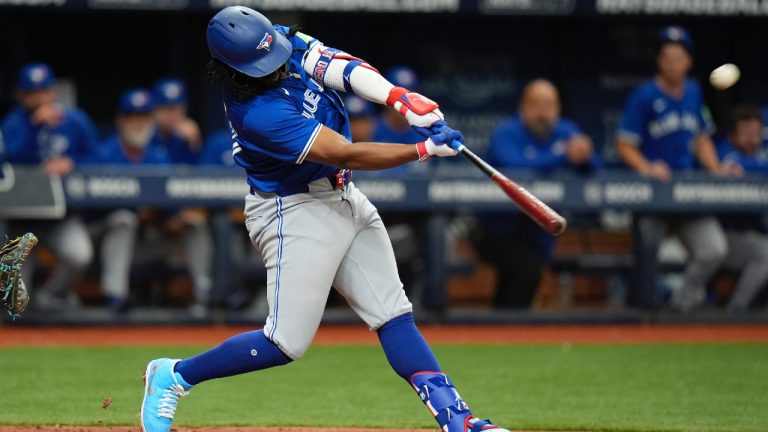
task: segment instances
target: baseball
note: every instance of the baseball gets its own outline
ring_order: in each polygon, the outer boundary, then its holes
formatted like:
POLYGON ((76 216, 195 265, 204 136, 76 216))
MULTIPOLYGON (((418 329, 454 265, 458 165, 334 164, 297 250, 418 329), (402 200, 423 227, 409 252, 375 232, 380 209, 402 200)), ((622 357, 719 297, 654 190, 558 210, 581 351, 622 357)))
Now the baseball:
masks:
POLYGON ((727 63, 713 70, 710 75, 709 80, 711 84, 715 89, 724 90, 733 86, 740 78, 740 70, 735 64, 727 63))

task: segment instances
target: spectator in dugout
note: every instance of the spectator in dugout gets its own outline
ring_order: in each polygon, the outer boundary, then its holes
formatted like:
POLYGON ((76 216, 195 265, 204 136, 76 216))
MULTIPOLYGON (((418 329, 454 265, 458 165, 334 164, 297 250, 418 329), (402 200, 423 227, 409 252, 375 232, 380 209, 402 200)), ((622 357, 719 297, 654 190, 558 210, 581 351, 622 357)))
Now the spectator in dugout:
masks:
POLYGON ((181 80, 174 78, 164 78, 157 81, 152 88, 152 98, 154 105, 153 115, 157 125, 157 134, 153 141, 163 146, 166 150, 172 162, 178 164, 196 164, 202 149, 202 136, 198 124, 187 116, 187 92, 185 84, 181 80))
MULTIPOLYGON (((487 159, 489 163, 499 168, 564 169, 590 170, 599 166, 600 162, 593 150, 592 142, 571 119, 561 118, 561 106, 558 92, 555 86, 547 80, 537 79, 527 84, 523 90, 518 114, 500 123, 491 136, 487 159)), ((481 257, 495 266, 497 274, 494 304, 497 308, 529 308, 540 281, 544 266, 551 258, 553 239, 528 218, 522 215, 504 215, 486 214, 479 217, 482 228, 475 236, 475 245, 481 257)))
MULTIPOLYGON (((96 144, 97 138, 96 130, 87 114, 76 108, 67 108, 58 103, 53 71, 48 65, 41 63, 31 63, 22 67, 19 75, 16 94, 18 104, 4 119, 1 126, 5 149, 3 159, 14 164, 40 165, 45 172, 54 176, 64 176, 70 173, 76 164, 87 161, 96 144)), ((33 308, 56 310, 73 307, 77 302, 71 288, 81 273, 91 263, 93 253, 86 228, 80 217, 71 213, 65 219, 51 222, 15 222, 8 225, 11 234, 33 231, 39 236, 41 243, 49 249, 56 258, 56 268, 43 285, 35 289, 33 308)), ((35 267, 31 261, 25 268, 25 280, 30 281, 35 267)))
MULTIPOLYGON (((728 247, 728 253, 724 262, 725 268, 741 272, 733 293, 727 305, 729 312, 740 313, 745 312, 768 282, 768 225, 765 218, 766 214, 724 215, 719 218, 724 228, 728 247)), ((764 125, 761 110, 755 106, 743 106, 734 108, 727 137, 718 142, 718 152, 723 164, 733 165, 735 169, 753 173, 768 173, 768 151, 762 139, 764 125)))
MULTIPOLYGON (((136 209, 112 209, 101 211, 92 211, 87 215, 89 232, 100 244, 101 287, 108 308, 115 312, 123 312, 128 308, 130 272, 138 230, 139 220, 136 209)), ((116 121, 117 132, 100 144, 93 160, 97 164, 128 167, 147 165, 168 165, 170 160, 164 148, 151 144, 155 133, 155 123, 152 116, 153 106, 150 93, 143 89, 132 89, 124 92, 119 100, 116 121)))
MULTIPOLYGON (((710 136, 712 126, 697 82, 687 76, 692 66, 692 41, 688 33, 679 26, 662 29, 657 57, 658 74, 640 84, 627 99, 616 141, 617 154, 625 164, 639 174, 663 182, 668 182, 674 171, 701 168, 715 175, 730 174, 738 175, 739 170, 730 165, 721 165, 710 136)), ((662 215, 639 213, 634 215, 633 228, 635 259, 633 282, 630 301, 637 306, 652 307, 658 302, 657 287, 658 264, 657 256, 661 241, 669 230, 675 230, 685 245, 689 256, 685 271, 683 289, 673 300, 674 307, 686 311, 702 306, 706 296, 706 283, 721 265, 728 251, 725 235, 716 217, 705 214, 662 215)))

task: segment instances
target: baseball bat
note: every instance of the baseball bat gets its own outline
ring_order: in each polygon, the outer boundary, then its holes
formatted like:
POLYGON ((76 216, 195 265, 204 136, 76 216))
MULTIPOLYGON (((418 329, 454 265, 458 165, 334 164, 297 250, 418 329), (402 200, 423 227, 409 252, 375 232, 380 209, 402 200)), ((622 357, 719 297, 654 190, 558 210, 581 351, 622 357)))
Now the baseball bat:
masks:
POLYGON ((527 190, 515 182, 509 179, 496 169, 459 142, 454 140, 451 144, 452 147, 464 156, 484 173, 492 179, 512 200, 522 211, 548 233, 553 236, 557 236, 563 233, 568 225, 566 219, 536 197, 527 190))

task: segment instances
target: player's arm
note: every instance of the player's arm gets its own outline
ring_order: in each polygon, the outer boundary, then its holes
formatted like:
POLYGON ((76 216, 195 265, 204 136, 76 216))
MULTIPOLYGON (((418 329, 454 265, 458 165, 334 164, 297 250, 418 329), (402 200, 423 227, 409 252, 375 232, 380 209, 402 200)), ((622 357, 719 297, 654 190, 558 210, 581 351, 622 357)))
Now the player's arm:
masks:
POLYGON ((453 156, 458 153, 446 144, 452 139, 463 140, 459 131, 447 130, 432 136, 425 141, 415 144, 398 144, 365 142, 351 143, 341 135, 329 128, 322 126, 306 157, 310 161, 343 168, 362 170, 374 170, 391 168, 416 160, 424 161, 434 156, 439 157, 453 156))
MULTIPOLYGON (((335 90, 346 92, 352 92, 372 102, 393 107, 405 117, 411 126, 423 128, 430 128, 437 122, 444 119, 437 103, 417 93, 411 92, 407 89, 400 87, 396 87, 387 80, 373 67, 363 60, 336 49, 327 47, 318 41, 313 41, 309 46, 302 61, 304 71, 312 76, 316 81, 335 90)), ((418 131, 427 138, 429 132, 422 130, 418 131)))
POLYGON ((694 141, 694 153, 700 165, 710 173, 716 175, 726 175, 740 177, 744 174, 743 169, 739 165, 729 164, 721 164, 714 144, 709 135, 705 133, 701 133, 694 141))

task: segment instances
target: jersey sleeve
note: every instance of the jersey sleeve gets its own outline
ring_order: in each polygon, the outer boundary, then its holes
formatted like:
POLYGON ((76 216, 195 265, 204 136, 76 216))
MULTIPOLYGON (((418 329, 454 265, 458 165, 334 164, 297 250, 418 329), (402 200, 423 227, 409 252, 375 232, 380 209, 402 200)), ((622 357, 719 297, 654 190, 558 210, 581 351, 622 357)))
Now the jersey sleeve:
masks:
POLYGON ((646 126, 646 104, 641 92, 637 90, 629 96, 624 108, 622 118, 617 135, 618 137, 636 145, 642 144, 642 139, 646 126))
POLYGON ((291 101, 276 96, 258 108, 252 108, 244 119, 242 130, 238 132, 238 142, 247 150, 258 152, 287 163, 301 164, 305 159, 319 133, 322 126, 316 119, 305 117, 291 101))

